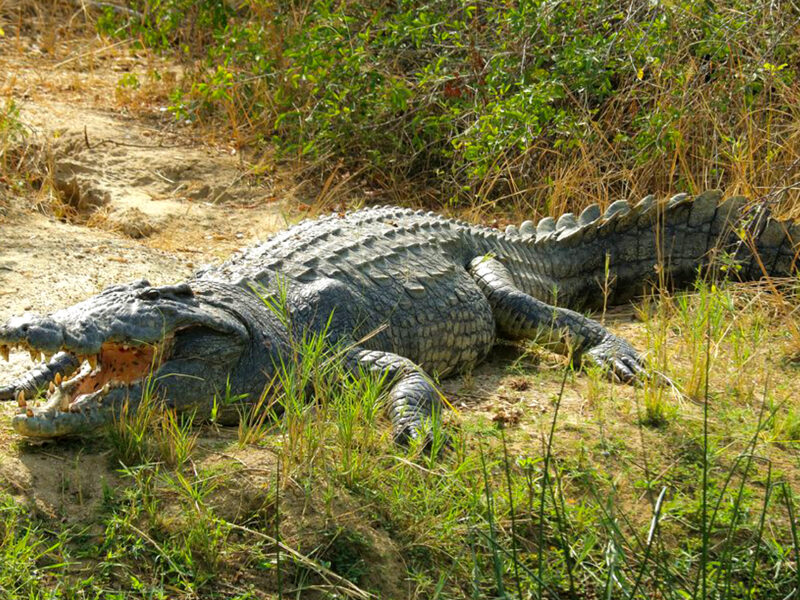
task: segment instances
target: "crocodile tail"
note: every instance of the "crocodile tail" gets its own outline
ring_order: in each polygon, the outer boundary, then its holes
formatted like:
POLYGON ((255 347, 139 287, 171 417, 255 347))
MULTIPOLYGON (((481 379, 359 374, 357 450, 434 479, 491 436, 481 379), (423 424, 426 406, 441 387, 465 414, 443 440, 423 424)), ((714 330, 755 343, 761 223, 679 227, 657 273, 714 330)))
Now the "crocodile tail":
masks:
POLYGON ((724 199, 720 191, 710 191, 693 198, 683 193, 660 201, 649 195, 634 205, 622 200, 613 203, 603 213, 596 204, 588 207, 577 217, 568 212, 557 220, 547 217, 537 224, 525 222, 518 228, 509 228, 503 237, 515 250, 509 258, 518 285, 532 295, 560 305, 575 308, 589 308, 625 302, 653 285, 681 287, 691 283, 711 265, 713 273, 726 272, 744 280, 791 276, 800 268, 800 224, 774 219, 764 204, 752 204, 740 196, 724 199))

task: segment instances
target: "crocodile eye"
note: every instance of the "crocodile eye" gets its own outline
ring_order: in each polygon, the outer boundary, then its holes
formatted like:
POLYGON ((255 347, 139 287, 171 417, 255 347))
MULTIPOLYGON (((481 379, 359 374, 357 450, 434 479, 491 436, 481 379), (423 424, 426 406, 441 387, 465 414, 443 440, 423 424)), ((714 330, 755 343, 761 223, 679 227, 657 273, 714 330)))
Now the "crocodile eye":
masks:
POLYGON ((191 288, 187 283, 180 284, 167 286, 160 288, 162 294, 167 294, 177 296, 182 296, 189 297, 193 296, 193 292, 191 288))
POLYGON ((160 299, 160 292, 156 289, 153 288, 142 291, 139 295, 141 299, 154 301, 160 299))

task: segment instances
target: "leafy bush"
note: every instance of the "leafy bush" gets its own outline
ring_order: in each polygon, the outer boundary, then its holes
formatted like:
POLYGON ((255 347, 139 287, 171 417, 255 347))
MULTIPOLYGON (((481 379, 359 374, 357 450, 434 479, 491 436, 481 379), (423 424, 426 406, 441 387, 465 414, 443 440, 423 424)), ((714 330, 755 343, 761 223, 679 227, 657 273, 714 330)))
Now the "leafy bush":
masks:
MULTIPOLYGON (((569 189, 564 195, 604 200, 608 195, 694 189, 709 186, 767 187, 783 181, 798 152, 792 130, 797 114, 794 68, 798 63, 797 6, 787 3, 774 11, 762 2, 634 2, 624 6, 603 0, 552 2, 537 0, 502 3, 432 0, 428 3, 313 0, 303 3, 273 3, 251 0, 234 12, 219 0, 166 0, 139 4, 140 16, 128 16, 127 31, 155 49, 174 48, 193 60, 185 80, 174 94, 172 110, 182 118, 227 120, 240 145, 273 144, 283 156, 333 160, 359 167, 378 182, 413 180, 435 185, 448 198, 499 197, 525 190, 546 199, 560 181, 569 189)), ((105 31, 119 31, 119 18, 109 13, 102 24, 105 31)))

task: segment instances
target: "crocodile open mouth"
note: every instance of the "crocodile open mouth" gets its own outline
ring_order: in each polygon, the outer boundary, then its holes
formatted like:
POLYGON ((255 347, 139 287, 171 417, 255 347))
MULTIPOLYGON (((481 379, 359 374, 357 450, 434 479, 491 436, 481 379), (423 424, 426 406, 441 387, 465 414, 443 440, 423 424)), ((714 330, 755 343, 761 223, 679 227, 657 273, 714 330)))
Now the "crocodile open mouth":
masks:
MULTIPOLYGON (((170 335, 158 344, 146 344, 136 345, 108 342, 102 344, 99 354, 80 357, 82 361, 81 365, 74 374, 65 378, 58 374, 45 392, 45 404, 40 410, 45 413, 60 412, 79 412, 87 399, 93 396, 98 402, 112 389, 129 386, 141 382, 150 374, 156 371, 166 358, 172 346, 173 339, 170 335)), ((25 412, 29 418, 35 414, 21 391, 17 399, 20 414, 25 412)), ((32 356, 39 354, 35 349, 29 349, 32 356)))

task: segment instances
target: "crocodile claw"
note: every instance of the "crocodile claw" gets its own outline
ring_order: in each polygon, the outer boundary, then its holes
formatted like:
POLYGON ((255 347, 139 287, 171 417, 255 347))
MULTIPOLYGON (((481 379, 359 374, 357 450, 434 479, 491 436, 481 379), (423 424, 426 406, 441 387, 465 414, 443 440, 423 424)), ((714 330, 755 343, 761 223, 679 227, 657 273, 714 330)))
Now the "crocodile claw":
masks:
POLYGON ((630 383, 650 377, 646 365, 642 357, 634 347, 621 338, 609 334, 599 343, 584 353, 581 358, 586 363, 600 367, 613 380, 625 383, 630 383))

